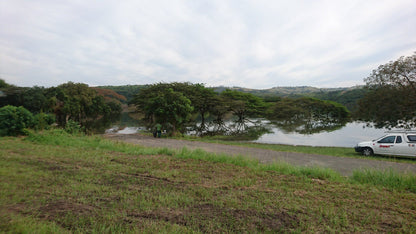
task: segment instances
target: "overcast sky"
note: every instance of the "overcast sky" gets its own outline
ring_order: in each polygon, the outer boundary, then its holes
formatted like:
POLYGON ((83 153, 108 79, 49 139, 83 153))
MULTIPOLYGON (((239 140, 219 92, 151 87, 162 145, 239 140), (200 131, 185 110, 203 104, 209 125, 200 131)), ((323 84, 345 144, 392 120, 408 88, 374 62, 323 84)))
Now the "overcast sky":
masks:
POLYGON ((363 84, 363 79, 380 65, 403 56, 411 56, 416 49, 416 0, 410 0, 267 0, 148 0, 113 0, 73 0, 69 1, 51 0, 0 0, 0 78, 11 84, 22 86, 56 86, 69 81, 86 83, 91 86, 104 85, 148 84, 160 82, 182 82, 203 83, 207 86, 236 86, 260 89, 283 86, 346 87, 363 84))

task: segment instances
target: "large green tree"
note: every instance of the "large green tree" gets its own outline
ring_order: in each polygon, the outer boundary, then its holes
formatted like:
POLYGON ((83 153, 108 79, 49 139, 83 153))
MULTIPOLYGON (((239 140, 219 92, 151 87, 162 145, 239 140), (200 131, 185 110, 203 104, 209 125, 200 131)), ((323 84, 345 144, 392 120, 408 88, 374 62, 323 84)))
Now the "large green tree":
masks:
POLYGON ((202 84, 180 83, 172 83, 172 88, 176 91, 183 93, 187 98, 189 98, 194 109, 193 113, 200 117, 201 121, 200 125, 199 130, 205 130, 206 126, 206 121, 205 119, 208 113, 212 113, 213 109, 218 103, 216 98, 217 94, 215 93, 213 89, 207 88, 202 84))
POLYGON ((402 57, 396 60, 380 66, 372 72, 370 76, 365 79, 366 84, 367 94, 358 103, 358 109, 356 114, 359 119, 372 123, 377 127, 385 127, 389 128, 396 127, 402 127, 407 128, 416 126, 416 52, 412 56, 402 57))
POLYGON ((150 124, 154 124, 155 120, 154 118, 155 116, 155 109, 153 103, 154 98, 155 98, 161 93, 170 88, 171 88, 169 84, 165 83, 157 83, 159 84, 154 84, 142 89, 137 93, 134 96, 130 103, 136 105, 138 111, 143 113, 145 117, 143 118, 150 124))
POLYGON ((49 110, 48 104, 47 97, 45 94, 46 88, 36 86, 31 88, 27 88, 22 95, 22 99, 23 101, 22 106, 23 106, 27 109, 33 113, 48 112, 49 110))
MULTIPOLYGON (((207 88, 202 84, 193 84, 186 82, 183 83, 176 82, 172 83, 160 83, 148 86, 140 90, 138 94, 136 94, 132 102, 137 105, 139 111, 141 111, 145 114, 145 118, 150 124, 155 122, 155 117, 157 117, 159 122, 163 118, 165 122, 167 119, 159 114, 167 115, 170 112, 162 112, 156 113, 157 107, 161 105, 155 101, 161 102, 160 99, 165 97, 167 93, 173 98, 178 98, 180 99, 185 98, 190 101, 189 105, 191 109, 188 108, 186 103, 179 104, 183 101, 169 104, 170 105, 176 104, 183 105, 188 112, 186 118, 183 118, 186 113, 179 114, 180 117, 187 121, 177 122, 174 124, 181 127, 176 129, 184 129, 182 125, 186 122, 192 122, 196 125, 195 121, 199 116, 201 123, 198 128, 201 131, 206 128, 206 117, 209 113, 213 114, 213 109, 217 103, 216 96, 219 96, 211 89, 207 88), (170 92, 177 93, 173 96, 170 92), (179 94, 183 96, 182 98, 179 94)), ((174 119, 170 118, 169 124, 173 125, 174 119)), ((166 106, 162 108, 170 109, 166 106)))
POLYGON ((175 91, 171 86, 171 84, 160 83, 158 84, 152 85, 140 91, 135 97, 133 101, 137 106, 140 111, 144 112, 145 115, 150 124, 161 123, 166 127, 170 126, 172 129, 172 134, 174 134, 178 131, 183 132, 185 131, 184 124, 189 120, 194 109, 191 104, 191 100, 185 96, 182 92, 175 91))
POLYGON ((89 119, 95 119, 100 116, 104 116, 111 113, 113 108, 106 104, 104 97, 98 94, 97 91, 85 84, 69 82, 48 90, 48 95, 50 96, 49 103, 54 110, 59 124, 64 125, 70 120, 76 121, 80 123, 85 123, 89 119))

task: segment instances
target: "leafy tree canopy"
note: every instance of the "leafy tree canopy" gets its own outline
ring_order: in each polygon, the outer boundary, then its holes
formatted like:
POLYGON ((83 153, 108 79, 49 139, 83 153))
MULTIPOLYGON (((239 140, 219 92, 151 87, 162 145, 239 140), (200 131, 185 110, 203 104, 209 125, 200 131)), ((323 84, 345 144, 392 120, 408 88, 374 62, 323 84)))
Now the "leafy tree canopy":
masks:
POLYGON ((247 117, 255 117, 260 115, 265 112, 266 107, 266 103, 260 98, 252 94, 228 89, 221 93, 221 95, 225 100, 229 102, 230 110, 234 112, 240 119, 247 117))
POLYGON ((103 95, 99 95, 96 90, 85 84, 69 82, 47 90, 47 96, 49 96, 49 104, 52 108, 55 114, 58 123, 63 126, 70 120, 76 121, 80 123, 84 123, 90 118, 95 119, 101 116, 107 116, 112 114, 115 112, 120 113, 121 109, 120 104, 112 102, 106 103, 103 95))
POLYGON ((0 88, 6 88, 10 86, 9 84, 4 81, 6 80, 0 79, 0 88))
POLYGON ((133 100, 140 110, 144 112, 149 122, 154 123, 156 122, 164 124, 165 129, 169 124, 172 129, 173 135, 178 130, 182 132, 184 131, 184 124, 189 120, 194 109, 189 98, 188 98, 181 92, 176 91, 172 88, 172 84, 161 83, 153 85, 140 91, 133 100))
POLYGON ((365 79, 366 85, 368 92, 358 103, 358 108, 356 115, 361 119, 368 122, 374 123, 376 127, 385 127, 389 128, 396 127, 402 127, 407 128, 416 126, 416 52, 412 56, 404 57, 400 57, 397 61, 392 61, 384 65, 379 66, 370 76, 365 79))
POLYGON ((94 89, 97 93, 98 95, 103 96, 106 102, 115 102, 117 103, 126 102, 127 100, 125 96, 119 94, 113 90, 109 89, 100 88, 96 87, 91 88, 94 89))
POLYGON ((341 119, 346 119, 350 117, 350 114, 346 107, 338 103, 330 101, 325 101, 317 99, 311 98, 303 97, 295 99, 291 98, 284 98, 269 109, 268 115, 270 119, 285 120, 291 121, 306 120, 312 121, 327 120, 335 121, 341 119))
POLYGON ((338 103, 311 98, 302 97, 297 99, 291 98, 284 98, 280 101, 276 102, 268 111, 268 118, 272 120, 276 125, 288 132, 297 132, 303 134, 310 134, 320 132, 324 130, 329 131, 341 128, 349 120, 350 114, 346 107, 338 103))
POLYGON ((404 89, 411 89, 416 93, 416 52, 411 56, 405 57, 403 56, 396 60, 383 65, 380 65, 377 69, 373 70, 371 75, 364 80, 368 89, 376 89, 380 87, 392 86, 392 87, 404 89))

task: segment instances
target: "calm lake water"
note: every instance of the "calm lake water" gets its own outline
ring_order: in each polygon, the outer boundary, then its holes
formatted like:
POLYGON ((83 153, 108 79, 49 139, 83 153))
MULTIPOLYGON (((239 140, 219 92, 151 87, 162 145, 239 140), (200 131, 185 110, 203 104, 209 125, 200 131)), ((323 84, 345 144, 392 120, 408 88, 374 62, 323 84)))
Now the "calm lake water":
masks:
POLYGON ((297 133, 286 133, 277 128, 272 128, 272 133, 262 135, 259 139, 254 141, 258 143, 277 144, 302 145, 313 146, 323 146, 346 147, 353 147, 359 142, 365 141, 372 140, 384 135, 387 129, 378 129, 366 127, 365 123, 351 122, 353 123, 348 123, 340 129, 330 132, 322 132, 309 135, 305 135, 297 133))
MULTIPOLYGON (((375 139, 384 135, 387 129, 378 129, 367 127, 365 123, 352 122, 345 125, 345 126, 337 130, 331 131, 324 131, 317 133, 306 135, 294 132, 286 132, 272 125, 271 129, 271 133, 266 133, 253 142, 259 143, 274 144, 302 145, 313 146, 352 147, 354 147, 359 142, 371 140, 375 139)), ((121 134, 132 134, 145 129, 135 121, 131 119, 125 114, 118 123, 111 128, 106 130, 106 132, 111 132, 121 134), (117 126, 124 126, 120 128, 117 126)))

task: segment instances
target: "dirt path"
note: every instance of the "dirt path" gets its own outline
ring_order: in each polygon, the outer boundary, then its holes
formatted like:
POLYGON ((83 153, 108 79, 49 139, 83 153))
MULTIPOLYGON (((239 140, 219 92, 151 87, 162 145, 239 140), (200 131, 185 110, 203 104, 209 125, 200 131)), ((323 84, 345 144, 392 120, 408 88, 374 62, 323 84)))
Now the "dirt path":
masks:
POLYGON ((416 164, 391 162, 374 160, 363 158, 336 157, 323 155, 316 155, 288 152, 280 152, 269 150, 239 146, 235 146, 211 143, 181 140, 171 139, 160 139, 138 134, 106 134, 105 137, 111 139, 144 146, 149 147, 182 149, 184 147, 191 149, 201 149, 208 152, 215 153, 223 153, 231 155, 242 155, 256 158, 262 163, 267 163, 279 161, 283 161, 293 165, 306 166, 317 166, 326 168, 330 168, 337 171, 343 175, 348 176, 352 174, 353 170, 358 169, 370 168, 379 169, 387 169, 391 168, 401 172, 409 172, 416 173, 416 164))

